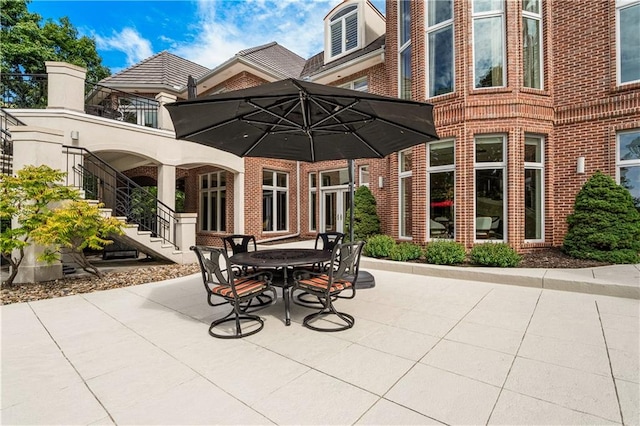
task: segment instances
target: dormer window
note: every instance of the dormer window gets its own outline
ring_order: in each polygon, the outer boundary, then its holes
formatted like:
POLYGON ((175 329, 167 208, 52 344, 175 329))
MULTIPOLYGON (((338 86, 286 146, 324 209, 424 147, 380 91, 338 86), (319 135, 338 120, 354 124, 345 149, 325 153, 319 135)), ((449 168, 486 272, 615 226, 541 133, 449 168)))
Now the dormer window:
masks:
POLYGON ((333 59, 343 55, 359 46, 358 15, 358 5, 349 5, 340 10, 332 16, 329 20, 330 56, 333 59))

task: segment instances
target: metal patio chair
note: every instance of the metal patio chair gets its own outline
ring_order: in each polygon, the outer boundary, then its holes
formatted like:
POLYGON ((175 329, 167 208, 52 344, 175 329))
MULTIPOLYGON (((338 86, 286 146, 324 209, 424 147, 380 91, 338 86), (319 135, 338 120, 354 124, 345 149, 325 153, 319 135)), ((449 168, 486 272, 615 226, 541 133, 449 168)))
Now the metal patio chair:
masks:
POLYGON ((319 311, 306 316, 303 320, 303 325, 313 330, 331 332, 346 330, 354 326, 355 320, 353 316, 336 310, 332 302, 339 298, 354 298, 361 254, 364 242, 356 242, 339 244, 334 247, 331 260, 327 271, 323 272, 305 271, 294 271, 294 290, 300 290, 318 298, 322 305, 319 311), (317 320, 324 319, 332 315, 341 322, 337 327, 321 327, 311 324, 317 320), (341 297, 341 293, 349 289, 352 293, 346 297, 341 297))
POLYGON ((227 251, 223 249, 204 246, 192 246, 191 250, 195 252, 199 262, 209 305, 218 306, 229 303, 232 308, 229 314, 212 322, 209 328, 209 334, 214 337, 227 339, 245 337, 259 332, 264 326, 263 319, 247 312, 250 306, 252 301, 260 296, 270 296, 265 294, 269 292, 274 293, 270 299, 273 304, 277 297, 275 288, 271 284, 273 274, 269 271, 260 271, 254 274, 242 275, 238 276, 237 269, 232 267, 228 257, 227 251), (214 330, 220 325, 231 321, 235 322, 235 334, 223 334, 214 330), (258 327, 244 332, 242 327, 251 328, 251 324, 258 327), (216 302, 216 297, 223 300, 216 302))
MULTIPOLYGON (((227 251, 231 251, 233 255, 253 251, 257 251, 257 243, 254 235, 236 234, 235 234, 222 238, 224 246, 227 251)), ((258 297, 257 302, 252 305, 255 307, 266 306, 272 303, 272 301, 268 295, 258 297)), ((244 275, 253 274, 259 272, 259 268, 253 267, 251 272, 250 267, 246 266, 241 266, 241 274, 244 275)))

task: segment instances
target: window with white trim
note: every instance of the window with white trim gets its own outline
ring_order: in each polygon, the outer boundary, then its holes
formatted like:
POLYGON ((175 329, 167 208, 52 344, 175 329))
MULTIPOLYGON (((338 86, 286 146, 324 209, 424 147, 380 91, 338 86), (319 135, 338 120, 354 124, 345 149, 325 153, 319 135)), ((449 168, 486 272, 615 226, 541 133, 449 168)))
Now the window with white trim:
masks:
POLYGON ((438 96, 444 94, 454 92, 454 74, 455 69, 454 64, 454 47, 453 0, 428 0, 426 3, 426 35, 427 41, 426 45, 427 49, 426 55, 427 61, 427 79, 428 97, 438 96))
POLYGON ((309 192, 310 190, 309 199, 309 227, 310 231, 317 231, 317 214, 318 210, 317 197, 317 173, 309 173, 309 192))
POLYGON ((506 187, 505 183, 506 175, 506 157, 505 136, 496 135, 494 136, 476 136, 475 141, 475 222, 475 228, 476 240, 490 239, 495 240, 504 240, 506 227, 506 187))
POLYGON ((505 49, 504 0, 473 0, 473 47, 474 69, 474 88, 500 87, 506 85, 505 49))
POLYGON ((400 214, 399 235, 402 238, 412 238, 412 150, 406 150, 400 152, 398 156, 399 162, 399 186, 400 190, 399 199, 400 206, 399 210, 400 214))
POLYGON ((531 135, 525 135, 524 169, 524 190, 525 240, 533 242, 540 242, 544 240, 544 141, 542 137, 531 135))
POLYGON ((200 201, 199 212, 199 227, 201 231, 208 232, 226 232, 226 171, 219 171, 200 175, 199 180, 200 201))
POLYGON ((428 215, 429 219, 428 232, 429 238, 453 238, 455 234, 455 213, 454 209, 455 193, 455 140, 442 140, 435 142, 429 143, 427 147, 428 174, 429 204, 428 215))
POLYGON ((620 132, 617 136, 617 153, 616 157, 617 175, 616 177, 619 184, 629 190, 634 201, 636 207, 640 212, 640 129, 636 129, 631 131, 620 132))
POLYGON ((618 83, 621 84, 640 82, 640 0, 616 0, 617 71, 618 83))
POLYGON ((365 186, 369 187, 370 183, 370 177, 369 166, 367 165, 361 165, 363 166, 359 166, 359 186, 365 186))
POLYGON ((398 43, 399 47, 398 52, 398 73, 399 83, 398 81, 399 98, 404 99, 411 99, 411 84, 412 80, 411 71, 411 39, 410 35, 411 23, 411 14, 410 12, 411 0, 398 0, 398 43))
POLYGON ((340 85, 337 87, 364 92, 368 92, 368 79, 367 77, 363 77, 340 85))
POLYGON ((543 73, 542 36, 542 4, 541 0, 523 0, 523 15, 523 86, 536 89, 543 89, 543 81, 542 77, 543 73))
POLYGON ((330 58, 333 59, 344 55, 360 46, 359 38, 358 17, 358 5, 352 4, 341 9, 331 16, 327 23, 328 27, 329 46, 330 58))
POLYGON ((288 231, 288 173, 282 172, 263 170, 263 183, 262 187, 263 191, 263 231, 267 232, 274 231, 288 231))

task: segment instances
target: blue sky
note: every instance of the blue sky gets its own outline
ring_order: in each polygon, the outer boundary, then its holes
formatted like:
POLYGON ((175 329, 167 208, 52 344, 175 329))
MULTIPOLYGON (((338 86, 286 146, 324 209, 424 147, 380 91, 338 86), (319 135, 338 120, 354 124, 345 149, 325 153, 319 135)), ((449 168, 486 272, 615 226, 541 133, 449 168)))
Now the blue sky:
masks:
MULTIPOLYGON (((50 18, 56 21, 66 15, 81 34, 95 38, 99 54, 103 59, 103 63, 115 73, 161 51, 165 50, 210 68, 214 67, 228 59, 240 50, 274 41, 306 58, 323 50, 323 18, 340 0, 220 0, 174 1, 170 0, 154 1, 113 0, 109 1, 55 0, 33 0, 28 6, 29 11, 40 14, 45 20, 50 18)), ((373 0, 373 4, 384 14, 385 0, 373 0)))

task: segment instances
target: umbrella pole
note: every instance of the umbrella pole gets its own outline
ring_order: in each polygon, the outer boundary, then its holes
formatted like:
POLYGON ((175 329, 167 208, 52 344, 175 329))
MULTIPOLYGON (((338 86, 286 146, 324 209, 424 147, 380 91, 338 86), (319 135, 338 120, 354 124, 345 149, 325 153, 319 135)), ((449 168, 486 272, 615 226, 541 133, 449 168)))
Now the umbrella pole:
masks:
POLYGON ((354 242, 354 192, 354 186, 355 163, 353 159, 349 159, 348 162, 349 187, 350 195, 350 219, 349 234, 350 242, 354 242))

